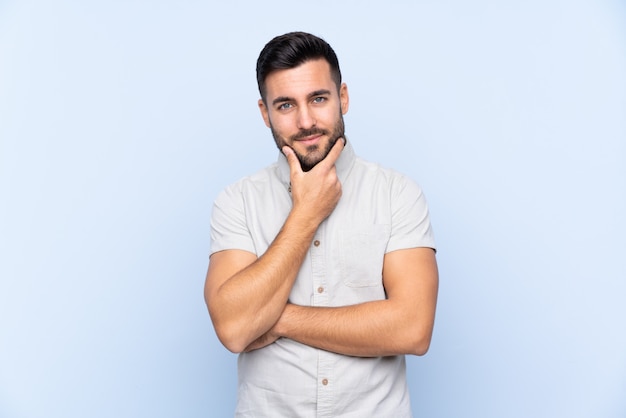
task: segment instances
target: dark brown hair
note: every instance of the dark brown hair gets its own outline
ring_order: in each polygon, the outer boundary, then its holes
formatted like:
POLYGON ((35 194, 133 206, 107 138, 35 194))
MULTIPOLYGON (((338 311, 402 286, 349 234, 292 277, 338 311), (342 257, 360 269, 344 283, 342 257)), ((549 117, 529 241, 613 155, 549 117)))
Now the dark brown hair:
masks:
POLYGON ((266 90, 265 87, 265 79, 272 71, 284 69, 291 69, 311 60, 323 58, 329 63, 331 71, 331 75, 339 90, 341 83, 341 74, 337 57, 333 49, 327 42, 320 38, 311 34, 303 32, 293 32, 278 36, 265 45, 258 58, 256 69, 258 87, 262 99, 265 101, 266 90))

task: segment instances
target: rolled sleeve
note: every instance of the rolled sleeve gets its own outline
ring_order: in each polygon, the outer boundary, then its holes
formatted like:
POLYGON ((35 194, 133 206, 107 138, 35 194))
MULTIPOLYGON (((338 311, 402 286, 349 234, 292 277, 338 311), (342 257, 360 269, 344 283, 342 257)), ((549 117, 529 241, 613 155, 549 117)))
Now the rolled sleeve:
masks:
POLYGON ((219 251, 231 249, 237 249, 244 250, 255 253, 255 246, 246 221, 246 216, 242 193, 237 184, 227 188, 219 194, 214 203, 212 213, 210 238, 211 236, 210 255, 219 251))
POLYGON ((422 247, 426 247, 436 249, 435 242, 430 220, 427 202, 423 192, 419 185, 409 178, 404 176, 400 176, 393 180, 391 192, 391 210, 392 224, 391 236, 386 251, 389 252, 400 249, 422 247))

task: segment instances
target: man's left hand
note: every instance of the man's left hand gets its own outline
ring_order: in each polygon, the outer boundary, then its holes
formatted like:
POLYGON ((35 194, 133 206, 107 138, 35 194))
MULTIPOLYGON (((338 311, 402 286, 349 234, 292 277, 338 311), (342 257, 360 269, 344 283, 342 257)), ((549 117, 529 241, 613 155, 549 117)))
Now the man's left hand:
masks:
POLYGON ((248 352, 262 348, 267 346, 275 342, 279 337, 279 336, 274 333, 272 328, 269 331, 262 335, 250 344, 243 352, 248 352))

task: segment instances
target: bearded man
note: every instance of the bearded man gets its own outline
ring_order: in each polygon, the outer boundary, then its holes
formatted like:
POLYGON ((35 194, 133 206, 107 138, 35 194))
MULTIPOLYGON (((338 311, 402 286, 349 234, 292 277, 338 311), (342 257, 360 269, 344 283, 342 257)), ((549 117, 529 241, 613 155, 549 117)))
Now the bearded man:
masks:
POLYGON ((406 377, 405 355, 422 355, 427 352, 433 331, 438 284, 435 246, 426 202, 420 187, 408 177, 357 157, 350 142, 346 140, 343 117, 349 109, 348 87, 342 81, 337 55, 326 41, 310 34, 295 31, 272 39, 261 52, 257 62, 257 79, 260 95, 258 106, 280 152, 276 163, 226 188, 215 200, 211 223, 211 252, 204 296, 217 336, 227 349, 238 354, 238 400, 235 415, 239 417, 411 417, 411 409, 406 377))

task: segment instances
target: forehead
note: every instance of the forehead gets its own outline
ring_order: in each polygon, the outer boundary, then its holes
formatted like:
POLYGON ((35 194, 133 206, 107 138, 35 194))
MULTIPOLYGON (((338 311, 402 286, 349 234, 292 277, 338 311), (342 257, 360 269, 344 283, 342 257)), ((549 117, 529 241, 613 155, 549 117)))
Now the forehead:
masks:
POLYGON ((273 71, 265 78, 266 98, 270 102, 276 97, 288 97, 297 98, 318 90, 324 89, 332 92, 336 90, 335 84, 332 78, 330 66, 325 59, 309 60, 294 68, 278 70, 273 71))

